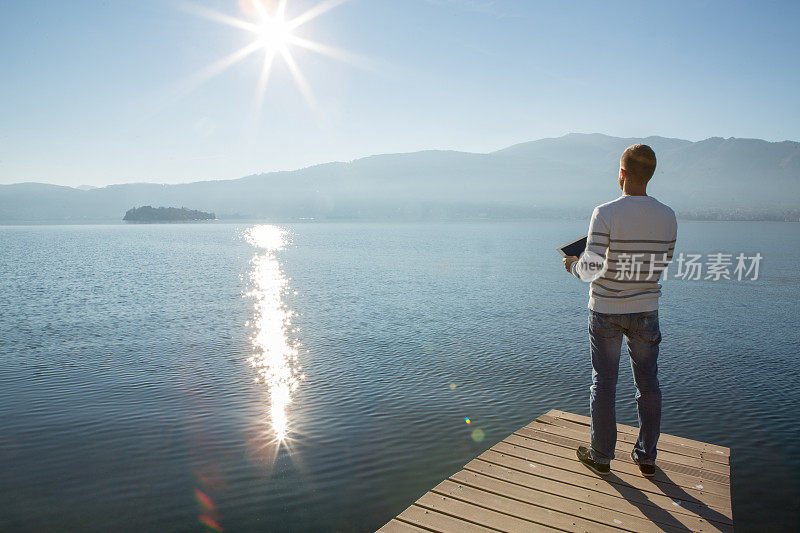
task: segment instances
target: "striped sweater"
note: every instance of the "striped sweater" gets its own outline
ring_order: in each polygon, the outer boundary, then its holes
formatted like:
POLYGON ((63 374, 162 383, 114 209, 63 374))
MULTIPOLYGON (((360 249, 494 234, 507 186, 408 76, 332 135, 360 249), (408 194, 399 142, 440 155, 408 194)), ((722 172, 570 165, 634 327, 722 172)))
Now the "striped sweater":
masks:
POLYGON ((677 221, 673 210, 650 196, 639 196, 623 195, 615 200, 601 205, 594 209, 590 223, 586 252, 572 266, 572 274, 582 279, 591 279, 598 271, 592 268, 592 253, 600 255, 604 272, 591 281, 588 308, 597 312, 614 314, 643 312, 657 310, 661 289, 659 282, 661 272, 672 259, 677 233, 677 221))

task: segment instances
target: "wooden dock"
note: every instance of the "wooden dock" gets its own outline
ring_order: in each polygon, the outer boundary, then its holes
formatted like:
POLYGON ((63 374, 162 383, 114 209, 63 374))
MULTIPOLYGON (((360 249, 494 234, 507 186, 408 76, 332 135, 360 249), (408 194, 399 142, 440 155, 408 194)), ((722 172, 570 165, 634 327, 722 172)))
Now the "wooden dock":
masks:
POLYGON ((589 418, 553 409, 495 445, 427 493, 379 530, 383 532, 560 531, 604 532, 611 531, 649 532, 654 531, 733 531, 730 482, 730 452, 728 448, 664 434, 660 436, 655 478, 643 478, 630 456, 639 429, 618 424, 618 441, 611 474, 604 476, 596 475, 577 460, 576 448, 589 442, 589 418))

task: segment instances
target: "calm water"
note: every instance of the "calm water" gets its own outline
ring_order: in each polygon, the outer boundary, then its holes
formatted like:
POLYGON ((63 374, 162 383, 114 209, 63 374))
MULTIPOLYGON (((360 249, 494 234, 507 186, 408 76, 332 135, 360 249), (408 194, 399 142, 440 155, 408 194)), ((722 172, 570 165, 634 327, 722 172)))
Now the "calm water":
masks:
MULTIPOLYGON (((428 224, 144 225, 1 227, 0 232, 0 524, 1 530, 264 530, 374 530, 476 455, 552 407, 588 415, 587 286, 566 275, 553 248, 585 231, 584 222, 531 221, 523 223, 428 224), (476 427, 483 431, 483 440, 472 438, 476 427)), ((660 371, 664 392, 663 431, 733 447, 734 513, 741 530, 788 530, 798 528, 800 489, 800 392, 798 310, 800 294, 800 225, 785 223, 681 223, 677 252, 760 252, 764 257, 758 281, 666 281, 661 313, 663 337, 660 371)), ((617 413, 622 423, 637 424, 629 366, 622 364, 617 413)))

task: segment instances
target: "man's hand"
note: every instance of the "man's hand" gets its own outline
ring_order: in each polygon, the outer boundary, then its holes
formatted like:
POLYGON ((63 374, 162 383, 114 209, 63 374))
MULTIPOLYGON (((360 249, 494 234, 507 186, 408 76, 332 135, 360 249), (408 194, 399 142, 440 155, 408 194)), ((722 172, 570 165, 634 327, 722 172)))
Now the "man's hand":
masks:
POLYGON ((567 272, 571 273, 571 267, 573 263, 579 260, 579 258, 575 256, 567 256, 569 257, 564 257, 563 260, 564 266, 567 272))

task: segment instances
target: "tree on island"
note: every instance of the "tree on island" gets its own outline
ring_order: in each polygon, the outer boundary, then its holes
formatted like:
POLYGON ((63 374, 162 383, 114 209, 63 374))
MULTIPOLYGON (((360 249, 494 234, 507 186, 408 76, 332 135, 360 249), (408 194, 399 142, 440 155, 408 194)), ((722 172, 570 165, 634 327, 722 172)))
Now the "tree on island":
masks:
POLYGON ((188 209, 184 207, 179 208, 173 207, 162 207, 154 208, 148 205, 137 208, 134 207, 127 211, 123 217, 123 221, 134 222, 181 222, 203 220, 215 220, 216 218, 214 213, 188 209))

